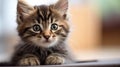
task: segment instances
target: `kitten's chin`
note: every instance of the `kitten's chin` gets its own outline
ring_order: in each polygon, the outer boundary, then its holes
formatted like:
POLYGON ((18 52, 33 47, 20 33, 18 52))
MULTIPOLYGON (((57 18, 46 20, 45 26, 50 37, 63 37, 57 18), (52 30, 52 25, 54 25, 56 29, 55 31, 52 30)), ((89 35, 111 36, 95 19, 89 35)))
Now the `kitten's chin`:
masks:
POLYGON ((56 45, 57 41, 45 41, 47 40, 40 42, 36 43, 36 45, 42 47, 47 48, 52 47, 56 45))
POLYGON ((59 40, 58 39, 58 38, 46 40, 44 38, 40 39, 34 38, 32 38, 28 41, 30 41, 35 44, 35 45, 40 47, 47 48, 55 46, 59 40))

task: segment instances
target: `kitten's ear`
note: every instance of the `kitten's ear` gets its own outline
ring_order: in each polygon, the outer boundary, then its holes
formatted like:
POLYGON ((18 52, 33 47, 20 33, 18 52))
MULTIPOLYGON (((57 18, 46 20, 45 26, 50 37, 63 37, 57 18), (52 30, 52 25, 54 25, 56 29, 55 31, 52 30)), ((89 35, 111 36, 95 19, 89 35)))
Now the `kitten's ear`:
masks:
POLYGON ((34 11, 34 7, 33 7, 29 5, 23 0, 18 0, 17 8, 17 12, 18 14, 27 15, 34 11))
POLYGON ((23 0, 18 0, 17 9, 17 17, 20 21, 21 20, 26 17, 30 15, 30 14, 34 12, 34 7, 33 7, 29 5, 23 0))
POLYGON ((55 9, 56 9, 63 15, 67 13, 68 7, 68 0, 60 0, 54 5, 55 9))

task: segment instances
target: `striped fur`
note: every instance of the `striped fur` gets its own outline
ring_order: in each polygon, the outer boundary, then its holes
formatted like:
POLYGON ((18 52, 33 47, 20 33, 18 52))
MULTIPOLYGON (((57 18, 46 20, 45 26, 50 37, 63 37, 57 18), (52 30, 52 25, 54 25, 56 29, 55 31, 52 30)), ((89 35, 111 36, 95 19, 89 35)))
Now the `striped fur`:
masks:
POLYGON ((49 6, 45 5, 35 6, 30 6, 24 2, 22 1, 24 0, 20 0, 18 1, 17 12, 17 19, 18 25, 17 29, 20 37, 22 41, 18 46, 17 45, 16 51, 12 59, 12 64, 17 65, 35 65, 54 64, 58 64, 69 63, 66 61, 70 61, 70 57, 66 46, 65 41, 68 35, 69 31, 69 27, 66 16, 68 5, 68 1, 66 0, 60 0, 55 4, 53 4, 49 6), (60 59, 55 59, 55 57, 58 58, 60 59), (37 61, 36 59, 37 57, 37 61), (54 59, 54 63, 53 61, 54 59))

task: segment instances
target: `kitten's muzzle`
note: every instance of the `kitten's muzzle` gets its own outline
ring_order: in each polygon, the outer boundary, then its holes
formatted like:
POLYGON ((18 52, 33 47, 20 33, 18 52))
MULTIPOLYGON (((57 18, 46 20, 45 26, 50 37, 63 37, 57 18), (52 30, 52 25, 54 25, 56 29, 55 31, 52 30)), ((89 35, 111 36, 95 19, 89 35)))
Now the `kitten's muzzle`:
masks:
POLYGON ((49 40, 50 36, 51 35, 43 35, 43 37, 47 40, 49 40))
POLYGON ((51 36, 51 34, 49 30, 45 30, 43 33, 43 36, 46 40, 48 42, 51 36))

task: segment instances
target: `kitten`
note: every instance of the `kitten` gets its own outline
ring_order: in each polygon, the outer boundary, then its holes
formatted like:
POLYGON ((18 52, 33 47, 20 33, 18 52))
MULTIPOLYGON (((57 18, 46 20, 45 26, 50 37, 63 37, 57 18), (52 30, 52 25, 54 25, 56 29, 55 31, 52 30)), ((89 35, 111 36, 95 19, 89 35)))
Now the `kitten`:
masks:
POLYGON ((17 29, 20 37, 21 38, 21 42, 20 43, 17 47, 15 52, 12 58, 12 64, 17 65, 50 65, 59 64, 63 64, 71 62, 72 59, 71 58, 68 51, 69 51, 67 48, 67 44, 65 43, 67 36, 68 38, 69 30, 69 26, 67 22, 68 22, 67 16, 68 4, 68 0, 59 0, 56 4, 48 5, 50 6, 45 5, 35 6, 31 6, 26 3, 22 0, 18 0, 17 11, 17 21, 18 25, 17 29))

